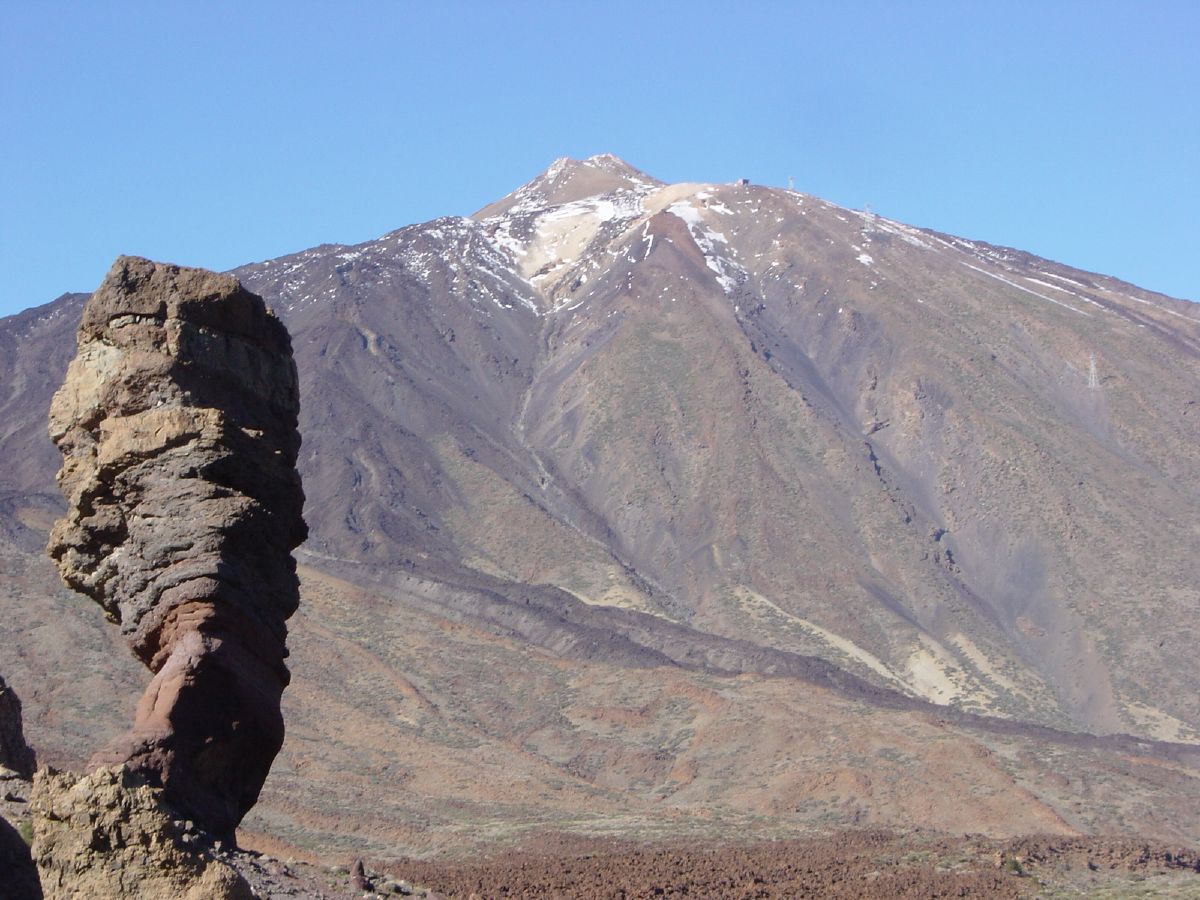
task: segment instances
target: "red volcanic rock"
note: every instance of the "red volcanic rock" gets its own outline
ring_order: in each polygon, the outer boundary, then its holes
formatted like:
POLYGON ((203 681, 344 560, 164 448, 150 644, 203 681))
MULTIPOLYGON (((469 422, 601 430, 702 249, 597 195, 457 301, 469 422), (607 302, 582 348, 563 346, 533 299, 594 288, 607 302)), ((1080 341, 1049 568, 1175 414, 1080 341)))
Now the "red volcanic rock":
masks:
POLYGON ((299 447, 297 379, 288 332, 258 298, 229 276, 121 256, 84 309, 75 358, 50 410, 50 435, 64 456, 58 479, 69 508, 51 532, 48 550, 67 584, 94 599, 121 628, 135 653, 155 674, 139 703, 132 731, 94 756, 93 765, 125 764, 163 787, 166 801, 218 834, 229 834, 254 803, 284 736, 279 698, 290 677, 284 664, 287 620, 299 604, 293 550, 305 537, 302 488, 294 465, 299 447))

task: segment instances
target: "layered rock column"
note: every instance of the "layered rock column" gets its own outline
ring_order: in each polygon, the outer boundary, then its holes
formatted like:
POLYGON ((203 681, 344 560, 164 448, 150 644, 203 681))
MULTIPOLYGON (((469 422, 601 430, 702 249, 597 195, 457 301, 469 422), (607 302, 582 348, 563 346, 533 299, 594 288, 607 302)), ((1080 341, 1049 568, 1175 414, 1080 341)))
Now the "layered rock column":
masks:
POLYGON ((83 310, 76 355, 50 410, 50 435, 65 457, 58 478, 68 512, 52 529, 48 550, 66 583, 99 603, 154 675, 138 705, 133 729, 93 757, 93 766, 123 763, 164 789, 165 800, 216 835, 229 835, 256 799, 284 736, 279 699, 290 677, 285 665, 286 621, 298 606, 298 585, 291 551, 305 538, 302 489, 295 465, 299 447, 297 379, 288 332, 258 297, 226 275, 121 256, 83 310))

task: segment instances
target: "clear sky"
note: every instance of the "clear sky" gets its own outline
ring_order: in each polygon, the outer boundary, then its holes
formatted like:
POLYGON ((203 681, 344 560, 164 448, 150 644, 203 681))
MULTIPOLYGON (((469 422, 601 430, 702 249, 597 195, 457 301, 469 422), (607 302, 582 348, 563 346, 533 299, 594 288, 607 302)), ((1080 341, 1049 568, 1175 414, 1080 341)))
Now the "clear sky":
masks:
POLYGON ((799 190, 909 223, 1016 247, 1177 296, 1200 300, 1200 2, 870 2, 447 2, 72 2, 0 0, 0 316, 49 301, 66 290, 92 290, 119 252, 223 269, 328 242, 358 242, 437 215, 470 213, 534 176, 557 157, 611 152, 664 181, 724 181, 740 177, 799 190))

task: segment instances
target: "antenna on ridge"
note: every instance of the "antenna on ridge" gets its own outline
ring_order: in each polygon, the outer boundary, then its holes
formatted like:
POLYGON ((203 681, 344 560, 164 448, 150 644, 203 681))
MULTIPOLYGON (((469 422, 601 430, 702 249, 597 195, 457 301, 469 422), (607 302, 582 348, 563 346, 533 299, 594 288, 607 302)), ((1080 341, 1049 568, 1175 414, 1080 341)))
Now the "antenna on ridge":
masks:
POLYGON ((1099 387, 1095 353, 1090 353, 1089 369, 1088 388, 1094 390, 1099 387))
POLYGON ((794 176, 788 175, 788 191, 795 191, 794 184, 794 176))

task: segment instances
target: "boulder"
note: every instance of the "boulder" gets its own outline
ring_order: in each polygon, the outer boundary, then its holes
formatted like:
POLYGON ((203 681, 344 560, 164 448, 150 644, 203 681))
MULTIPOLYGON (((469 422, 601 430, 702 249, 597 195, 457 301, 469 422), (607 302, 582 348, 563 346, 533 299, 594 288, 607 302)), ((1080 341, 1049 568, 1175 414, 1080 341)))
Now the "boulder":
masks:
POLYGON ((212 847, 183 820, 172 815, 161 796, 162 791, 149 785, 136 773, 123 766, 98 770, 82 778, 45 768, 36 773, 31 800, 34 835, 33 852, 45 898, 122 898, 126 900, 161 900, 168 897, 189 900, 249 900, 254 896, 246 880, 232 867, 217 857, 212 847))

